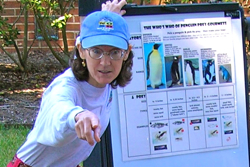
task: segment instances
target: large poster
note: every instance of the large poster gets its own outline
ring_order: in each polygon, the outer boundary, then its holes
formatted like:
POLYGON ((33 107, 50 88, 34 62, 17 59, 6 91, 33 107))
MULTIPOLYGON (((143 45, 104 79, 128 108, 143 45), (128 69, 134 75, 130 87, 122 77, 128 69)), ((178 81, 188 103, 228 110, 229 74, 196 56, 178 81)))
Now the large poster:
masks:
POLYGON ((235 81, 235 67, 231 25, 231 18, 224 18, 173 20, 141 22, 141 32, 132 34, 130 42, 133 46, 134 57, 133 78, 129 85, 124 88, 118 88, 118 102, 121 127, 122 151, 123 160, 145 159, 147 158, 168 156, 226 149, 238 147, 237 119, 235 81))

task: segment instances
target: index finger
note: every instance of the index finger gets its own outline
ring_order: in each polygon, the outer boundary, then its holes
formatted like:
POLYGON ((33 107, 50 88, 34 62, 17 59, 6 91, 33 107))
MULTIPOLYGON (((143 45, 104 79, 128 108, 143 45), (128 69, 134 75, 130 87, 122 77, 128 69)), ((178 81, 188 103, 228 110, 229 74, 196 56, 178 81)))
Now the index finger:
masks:
POLYGON ((94 132, 94 138, 96 142, 100 142, 100 132, 101 128, 98 117, 96 120, 96 118, 92 118, 91 122, 92 128, 92 129, 94 132))
POLYGON ((85 127, 85 132, 88 132, 85 137, 86 137, 87 142, 91 145, 94 145, 94 140, 95 139, 98 143, 100 139, 98 139, 99 135, 98 137, 95 130, 97 129, 98 131, 98 127, 100 127, 99 123, 99 119, 98 118, 94 116, 94 118, 93 116, 90 120, 90 126, 85 126, 84 129, 85 127), (89 132, 92 132, 90 131, 94 131, 94 139, 93 139, 92 133, 89 133, 89 132))
POLYGON ((91 128, 94 129, 98 127, 99 125, 99 119, 97 117, 93 117, 91 120, 91 128))
POLYGON ((101 126, 97 126, 94 130, 93 128, 94 134, 94 138, 96 142, 100 142, 100 134, 101 126))

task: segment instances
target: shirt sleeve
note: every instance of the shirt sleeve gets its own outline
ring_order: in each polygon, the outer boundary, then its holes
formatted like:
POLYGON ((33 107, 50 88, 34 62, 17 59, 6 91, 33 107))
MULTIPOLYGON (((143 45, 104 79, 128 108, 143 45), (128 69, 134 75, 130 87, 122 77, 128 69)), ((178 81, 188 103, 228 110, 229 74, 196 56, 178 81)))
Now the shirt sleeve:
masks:
POLYGON ((77 105, 77 100, 81 99, 81 96, 77 90, 77 84, 73 82, 73 83, 67 80, 65 81, 58 81, 52 84, 46 91, 43 96, 42 102, 41 104, 39 113, 34 128, 37 132, 38 135, 37 140, 39 143, 50 146, 59 147, 63 146, 70 142, 71 142, 77 138, 77 135, 75 131, 75 116, 79 113, 85 111, 81 106, 77 105))

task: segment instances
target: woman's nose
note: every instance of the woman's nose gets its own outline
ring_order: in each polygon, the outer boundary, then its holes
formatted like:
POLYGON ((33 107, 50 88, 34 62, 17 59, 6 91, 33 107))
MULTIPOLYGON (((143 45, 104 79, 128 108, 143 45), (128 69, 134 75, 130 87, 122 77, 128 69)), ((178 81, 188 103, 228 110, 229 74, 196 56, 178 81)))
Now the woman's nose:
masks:
POLYGON ((101 61, 100 64, 105 65, 110 65, 111 60, 110 55, 106 52, 104 52, 102 58, 99 60, 101 61))

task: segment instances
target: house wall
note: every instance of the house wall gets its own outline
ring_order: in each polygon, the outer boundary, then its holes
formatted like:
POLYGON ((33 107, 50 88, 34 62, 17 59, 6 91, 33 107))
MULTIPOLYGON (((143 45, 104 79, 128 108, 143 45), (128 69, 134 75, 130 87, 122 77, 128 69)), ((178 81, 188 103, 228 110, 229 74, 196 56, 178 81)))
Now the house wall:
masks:
MULTIPOLYGON (((80 18, 78 15, 78 2, 75 3, 75 8, 70 11, 70 12, 73 16, 73 17, 69 19, 66 26, 67 32, 67 41, 69 46, 69 50, 73 49, 75 44, 75 40, 79 33, 80 29, 80 18)), ((32 50, 34 50, 49 51, 49 50, 46 44, 43 40, 34 40, 36 38, 35 33, 35 28, 36 30, 35 23, 35 19, 33 14, 30 10, 29 12, 28 25, 28 47, 34 42, 32 46, 32 50)), ((8 18, 8 22, 13 24, 16 20, 20 12, 20 4, 18 1, 14 0, 4 0, 4 11, 1 15, 4 17, 8 18)), ((15 27, 19 29, 20 33, 17 40, 18 47, 22 49, 23 44, 24 30, 24 25, 23 23, 24 19, 23 15, 22 15, 17 22, 15 26, 15 27)), ((58 34, 59 40, 56 41, 56 43, 63 47, 62 35, 59 29, 58 34)), ((6 50, 11 53, 15 52, 15 51, 14 47, 6 47, 6 50)), ((54 48, 57 48, 58 51, 60 51, 59 47, 54 43, 54 48)), ((0 53, 4 53, 3 52, 0 48, 0 53)), ((2 43, 1 40, 0 43, 2 43)))

